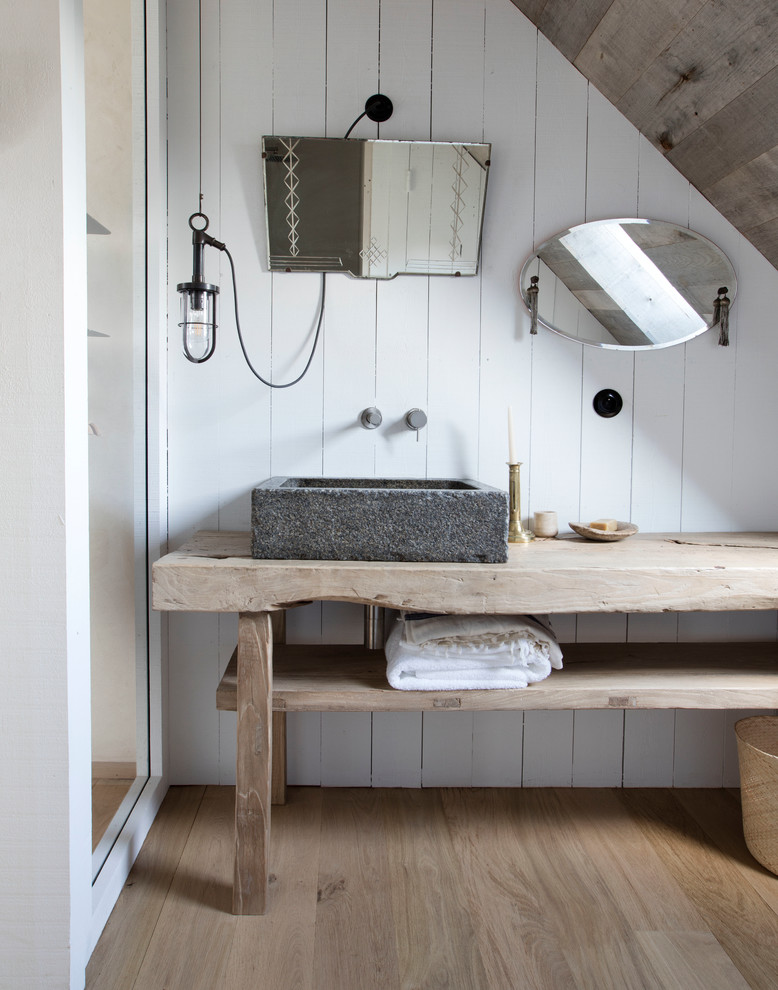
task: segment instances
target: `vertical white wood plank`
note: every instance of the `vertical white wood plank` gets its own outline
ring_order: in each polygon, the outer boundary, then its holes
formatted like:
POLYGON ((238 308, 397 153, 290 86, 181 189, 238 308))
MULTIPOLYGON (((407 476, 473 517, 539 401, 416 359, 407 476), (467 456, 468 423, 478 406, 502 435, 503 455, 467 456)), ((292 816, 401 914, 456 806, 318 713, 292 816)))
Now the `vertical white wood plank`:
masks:
MULTIPOLYGON (((585 346, 583 369, 581 481, 581 520, 607 516, 628 521, 630 509, 632 457, 632 399, 634 372, 634 352, 616 352, 585 346), (602 388, 611 388, 620 393, 624 401, 624 408, 615 418, 603 419, 593 410, 593 398, 602 388)), ((586 217, 588 221, 605 217, 634 216, 637 206, 638 155, 639 151, 638 133, 594 87, 588 86, 586 202, 586 217)))
POLYGON ((636 355, 633 400, 633 459, 630 519, 645 532, 674 532, 680 529, 683 444, 684 389, 684 347, 678 346, 636 355))
POLYGON ((560 533, 570 532, 568 523, 580 521, 580 500, 579 493, 581 454, 582 347, 541 328, 532 343, 532 398, 531 441, 529 455, 519 449, 518 455, 524 462, 521 475, 523 516, 528 520, 535 509, 552 509, 557 511, 560 533))
POLYGON ((422 714, 417 712, 377 712, 373 714, 372 727, 372 787, 421 787, 422 729, 422 714))
MULTIPOLYGON (((633 457, 630 519, 646 532, 671 532, 680 529, 682 487, 685 347, 677 346, 635 354, 633 398, 633 457)), ((644 137, 639 137, 638 192, 638 217, 669 220, 681 224, 688 223, 689 184, 644 137)), ((652 616, 635 618, 636 627, 630 626, 630 639, 645 641, 677 638, 677 622, 675 617, 652 616)), ((645 720, 626 719, 625 731, 629 737, 632 725, 645 720)), ((672 772, 668 763, 658 778, 663 779, 672 772)), ((661 716, 657 715, 657 733, 661 732, 661 716)))
POLYGON ((723 787, 740 787, 740 777, 737 738, 734 728, 737 721, 753 716, 772 713, 765 710, 750 709, 746 710, 729 710, 725 712, 724 725, 724 750, 723 787))
MULTIPOLYGON (((438 277, 430 279, 429 314, 428 475, 432 477, 472 477, 478 469, 478 396, 481 274, 462 278, 438 277)), ((450 0, 434 7, 432 78, 432 140, 480 141, 483 137, 484 35, 484 0, 450 0)))
POLYGON ((341 602, 328 602, 323 604, 322 610, 321 623, 322 642, 334 644, 361 644, 364 640, 364 606, 357 604, 341 602))
MULTIPOLYGON (((757 641, 772 641, 775 637, 775 612, 744 613, 732 612, 715 613, 684 613, 679 616, 680 639, 688 642, 757 641)), ((699 756, 689 772, 683 763, 683 773, 693 772, 701 779, 716 780, 716 760, 722 764, 721 771, 724 786, 737 786, 726 781, 738 780, 737 756, 731 730, 734 720, 731 712, 722 712, 723 726, 722 750, 713 748, 706 764, 704 754, 699 756)), ((677 722, 684 730, 684 737, 695 732, 696 720, 693 713, 678 711, 677 722)), ((695 760, 694 750, 684 750, 682 756, 695 760)), ((715 782, 698 786, 718 786, 715 782)))
MULTIPOLYGON (((328 276, 326 310, 329 328, 324 348, 324 399, 323 472, 325 476, 374 476, 377 431, 364 429, 358 424, 361 410, 374 404, 375 395, 375 332, 377 283, 371 280, 357 280, 345 275, 328 276), (350 383, 349 389, 342 387, 346 374, 350 383)), ((373 0, 356 5, 348 0, 329 0, 326 5, 327 19, 327 136, 340 139, 364 108, 365 100, 378 90, 379 3, 373 0)), ((376 137, 376 125, 365 117, 353 133, 354 137, 376 137)))
POLYGON ((758 612, 734 612, 728 613, 728 619, 729 635, 733 641, 745 640, 769 642, 774 641, 778 636, 778 631, 776 625, 776 612, 772 611, 758 612))
POLYGON ((327 318, 330 329, 324 348, 324 392, 323 475, 329 477, 349 476, 373 477, 375 469, 375 448, 383 428, 368 430, 360 426, 359 417, 362 410, 374 404, 376 355, 375 344, 376 284, 370 280, 356 280, 342 274, 328 274, 327 279, 327 318), (351 387, 343 388, 344 375, 348 375, 351 387))
MULTIPOLYGON (((219 726, 219 784, 227 786, 234 785, 236 776, 237 738, 237 716, 235 712, 217 711, 219 726)), ((219 614, 218 619, 219 653, 219 671, 218 684, 235 649, 238 639, 238 627, 237 614, 219 614)))
MULTIPOLYGON (((676 531, 681 525, 681 477, 683 446, 685 347, 676 346, 655 351, 636 354, 634 410, 634 450, 633 512, 639 513, 649 531, 676 531)), ((639 183, 637 216, 649 219, 661 219, 687 226, 689 217, 689 184, 642 135, 639 142, 639 183)))
POLYGON ((382 0, 380 8, 380 31, 379 76, 381 91, 391 98, 395 109, 392 117, 380 126, 381 139, 430 140, 432 41, 432 0, 382 0))
POLYGON ((620 614, 609 614, 587 613, 578 616, 576 642, 626 642, 627 624, 627 616, 620 614))
POLYGON ((522 783, 522 760, 524 713, 520 711, 500 711, 490 712, 480 711, 474 713, 473 726, 473 741, 472 786, 520 787, 522 783))
POLYGON ((236 782, 237 723, 236 712, 219 712, 219 786, 234 786, 236 782))
MULTIPOLYGON (((240 1, 220 6, 221 184, 220 188, 221 226, 213 235, 227 244, 237 267, 239 310, 246 347, 254 364, 260 369, 269 365, 272 281, 267 273, 264 208, 261 169, 261 137, 272 129, 272 10, 270 5, 240 1), (246 91, 253 95, 246 101, 246 91)), ((219 300, 220 311, 217 352, 213 360, 218 362, 221 395, 231 397, 220 405, 220 493, 219 524, 222 529, 249 529, 250 520, 250 488, 270 475, 270 391, 253 376, 244 361, 236 330, 230 269, 226 256, 206 248, 206 265, 219 266, 221 290, 219 300)))
MULTIPOLYGON (((312 136, 324 134, 326 125, 326 6, 315 0, 285 0, 273 4, 273 133, 312 136)), ((325 308, 322 344, 305 378, 293 388, 275 390, 272 395, 272 474, 322 475, 323 354, 327 336, 327 313, 325 308)), ((322 280, 320 274, 276 273, 272 277, 273 292, 271 373, 273 382, 284 383, 300 374, 310 352, 319 309, 322 280)))
POLYGON ((534 241, 536 246, 560 231, 585 220, 586 204, 586 176, 588 87, 585 78, 540 34, 538 40, 536 143, 534 241))
POLYGON ((638 217, 656 220, 664 220, 688 226, 689 214, 689 194, 690 184, 642 134, 639 139, 638 217))
POLYGON ((523 765, 522 781, 524 787, 535 786, 570 786, 572 781, 573 725, 573 713, 564 711, 526 711, 524 720, 523 765))
POLYGON ((632 409, 634 356, 631 352, 613 352, 585 346, 583 370, 581 453, 580 516, 582 523, 605 516, 630 522, 632 471, 632 409), (614 389, 621 395, 624 403, 621 413, 611 418, 603 418, 594 411, 593 402, 595 395, 604 388, 614 389))
MULTIPOLYGON (((632 475, 634 353, 584 347, 581 424, 580 518, 585 522, 604 517, 630 521, 632 475), (603 388, 615 389, 622 397, 625 406, 616 417, 606 419, 598 416, 593 407, 594 396, 603 388)), ((630 217, 636 215, 639 145, 637 131, 594 87, 588 86, 586 202, 586 220, 618 216, 630 217)), ((618 745, 619 763, 617 768, 611 752, 596 756, 597 743, 605 748, 606 734, 623 731, 623 724, 588 713, 575 713, 573 783, 588 779, 621 779, 621 740, 618 745)), ((587 615, 578 618, 578 641, 617 641, 626 639, 626 620, 625 616, 587 615)))
POLYGON ((322 782, 321 767, 321 714, 314 712, 289 712, 287 716, 287 783, 291 785, 308 786, 320 786, 322 782))
POLYGON ((628 615, 628 642, 676 642, 678 633, 678 615, 674 613, 652 614, 647 613, 643 614, 636 613, 628 615))
MULTIPOLYGON (((724 746, 724 712, 678 710, 676 714, 674 766, 674 786, 722 786, 724 746)), ((679 617, 679 642, 714 642, 727 638, 727 617, 725 613, 681 613, 679 617)))
POLYGON ((576 642, 577 621, 579 617, 575 614, 553 614, 548 617, 550 621, 554 634, 560 644, 572 642, 576 642))
MULTIPOLYGON (((393 280, 377 283, 375 400, 385 419, 375 442, 375 470, 379 477, 426 477, 428 430, 423 430, 418 437, 404 426, 403 417, 412 408, 429 409, 427 374, 428 364, 428 330, 429 276, 401 276, 393 280)), ((432 0, 393 0, 380 6, 380 89, 393 100, 395 109, 392 117, 380 127, 381 138, 430 140, 432 0)))
MULTIPOLYGON (((287 713, 287 783, 316 786, 321 785, 321 753, 322 717, 319 712, 287 713)), ((322 630, 323 612, 321 603, 315 602, 308 605, 287 610, 286 617, 286 643, 299 645, 323 642, 322 630)))
POLYGON ((624 713, 619 710, 577 710, 574 716, 572 785, 579 787, 619 787, 622 782, 622 764, 624 725, 624 713))
POLYGON ((433 5, 432 56, 432 100, 431 105, 432 139, 440 141, 473 141, 482 139, 483 113, 485 4, 483 0, 447 0, 433 5))
POLYGON ((296 608, 287 610, 286 623, 286 636, 288 644, 311 644, 324 642, 322 634, 322 608, 320 602, 315 602, 296 608))
POLYGON ((624 715, 623 787, 673 787, 673 763, 675 728, 675 710, 633 711, 627 710, 624 715))
MULTIPOLYGON (((734 434, 734 407, 737 346, 725 348, 717 345, 718 331, 710 331, 686 344, 685 406, 684 425, 682 531, 725 531, 733 528, 732 469, 734 434)), ((690 193, 690 227, 714 239, 731 257, 741 238, 727 236, 731 228, 695 189, 690 193)), ((736 330, 737 318, 733 308, 731 329, 736 330)))
MULTIPOLYGON (((557 509, 561 532, 570 531, 566 523, 580 519, 581 419, 583 347, 540 327, 532 342, 532 403, 531 442, 528 466, 523 471, 524 500, 530 511, 535 508, 557 509)), ((538 36, 534 238, 535 246, 565 227, 584 221, 586 194, 586 136, 587 86, 584 79, 544 37, 538 36)))
POLYGON ((422 787, 446 786, 470 786, 472 775, 473 745, 473 713, 462 711, 447 711, 443 712, 424 712, 423 717, 422 740, 422 787))
MULTIPOLYGON (((537 336, 532 338, 532 409, 529 459, 522 476, 524 504, 529 505, 529 515, 534 508, 552 508, 559 513, 560 532, 570 531, 566 523, 580 519, 582 347, 540 327, 537 336)), ((584 80, 544 38, 538 35, 534 228, 534 247, 558 231, 584 219, 586 191, 586 134, 587 88, 584 80)), ((571 786, 572 776, 573 712, 531 712, 524 713, 523 786, 571 786)))
MULTIPOLYGON (((271 398, 272 420, 271 475, 321 476, 323 456, 323 362, 327 336, 328 312, 325 301, 322 334, 316 354, 305 377, 293 387, 274 390, 271 398)), ((302 372, 312 349, 321 303, 322 275, 313 273, 274 273, 272 277, 273 287, 272 317, 272 355, 268 367, 260 370, 276 385, 293 381, 302 372)), ((327 291, 331 288, 333 279, 328 276, 327 291)))
POLYGON ((739 641, 768 642, 775 640, 775 612, 764 612, 724 612, 708 613, 702 612, 682 613, 679 617, 679 626, 682 637, 686 642, 735 642, 739 641))
POLYGON ((478 424, 479 302, 477 276, 444 282, 442 277, 430 280, 429 377, 427 443, 427 473, 430 478, 473 478, 478 472, 478 424))
MULTIPOLYGON (((675 710, 627 711, 625 712, 624 729, 623 786, 672 786, 673 775, 675 710)), ((678 635, 678 615, 667 613, 662 615, 631 614, 627 618, 627 642, 676 642, 678 635)))
MULTIPOLYGON (((168 87, 168 170, 177 180, 168 184, 169 253, 168 410, 168 486, 170 537, 174 545, 201 528, 217 528, 220 485, 220 450, 222 405, 220 355, 203 365, 190 364, 182 353, 181 332, 178 326, 180 299, 175 285, 192 277, 192 234, 187 222, 189 215, 202 209, 209 215, 212 229, 220 231, 220 144, 207 138, 220 130, 219 81, 219 44, 204 47, 202 67, 202 189, 205 198, 201 207, 199 200, 200 176, 199 159, 199 102, 191 98, 198 90, 198 17, 181 5, 174 5, 168 13, 168 68, 170 75, 168 87), (192 456, 193 441, 197 447, 197 456, 192 456)), ((214 0, 205 0, 202 6, 203 36, 219 38, 218 5, 214 0)), ((215 251, 206 258, 206 275, 214 282, 218 281, 219 258, 215 251)))
POLYGON ((673 787, 721 787, 723 783, 723 772, 725 712, 713 710, 678 710, 675 725, 673 787))
POLYGON ((168 671, 169 696, 171 700, 168 722, 169 751, 170 755, 169 770, 170 781, 175 784, 216 783, 219 778, 219 725, 215 705, 215 687, 218 683, 218 616, 209 614, 176 614, 169 616, 170 645, 168 671))
POLYGON ((345 787, 371 786, 371 712, 326 712, 321 715, 321 786, 345 787))
POLYGON ((406 413, 413 408, 428 410, 427 357, 429 276, 400 276, 395 280, 378 285, 377 308, 377 355, 375 381, 376 403, 384 418, 383 426, 376 431, 375 452, 376 475, 380 477, 426 477, 428 429, 422 430, 419 436, 407 429, 403 421, 406 413))
POLYGON ((586 209, 586 221, 619 217, 629 218, 636 216, 638 189, 638 161, 640 136, 638 130, 591 84, 588 88, 588 137, 586 209))
POLYGON ((324 133, 326 110, 326 6, 315 0, 273 0, 273 75, 274 133, 313 136, 324 133))
MULTIPOLYGON (((342 138, 356 117, 364 110, 365 100, 378 91, 379 73, 379 0, 362 0, 357 5, 350 0, 327 0, 326 8, 327 22, 327 87, 326 91, 327 109, 327 137, 342 138)), ((376 136, 376 125, 367 118, 362 119, 353 133, 354 137, 371 138, 376 136)))
POLYGON ((484 83, 484 139, 492 144, 492 160, 487 191, 481 264, 482 276, 479 420, 480 424, 478 480, 504 490, 508 488, 507 407, 513 408, 517 450, 528 460, 530 444, 531 398, 531 342, 528 317, 518 289, 520 268, 530 251, 534 192, 534 143, 527 140, 528 127, 534 122, 535 107, 537 33, 533 25, 499 0, 486 0, 486 71, 484 83))
POLYGON ((734 454, 732 466, 732 497, 738 526, 747 529, 774 530, 776 497, 778 493, 778 465, 774 456, 765 456, 765 442, 771 425, 778 421, 778 395, 770 380, 770 373, 778 360, 776 333, 774 327, 775 300, 778 295, 778 273, 749 243, 742 241, 738 274, 739 286, 737 299, 732 308, 732 318, 737 314, 737 336, 731 344, 737 349, 736 388, 734 411, 734 454))

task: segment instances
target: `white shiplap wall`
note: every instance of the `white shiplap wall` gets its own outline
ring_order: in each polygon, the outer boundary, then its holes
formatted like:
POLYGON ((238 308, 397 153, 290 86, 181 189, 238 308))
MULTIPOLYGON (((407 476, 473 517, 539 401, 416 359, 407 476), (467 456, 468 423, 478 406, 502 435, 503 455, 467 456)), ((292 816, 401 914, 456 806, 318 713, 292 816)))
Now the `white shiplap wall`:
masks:
MULTIPOLYGON (((199 528, 248 529, 250 487, 269 475, 468 476, 505 488, 506 406, 515 408, 525 511, 555 507, 562 521, 606 515, 633 519, 644 531, 774 529, 778 466, 765 443, 775 428, 778 398, 771 376, 778 354, 774 315, 778 274, 506 0, 203 0, 203 208, 237 260, 243 324, 254 363, 282 381, 297 373, 310 345, 320 286, 319 275, 267 273, 259 149, 263 133, 342 136, 371 93, 385 91, 395 103, 394 117, 379 128, 363 120, 355 136, 491 141, 493 149, 481 271, 475 279, 404 277, 385 283, 329 277, 323 346, 300 385, 272 393, 254 380, 242 362, 234 330, 227 268, 215 251, 207 254, 207 274, 223 284, 219 345, 214 360, 200 368, 180 356, 176 316, 171 317, 169 360, 169 514, 172 547, 199 528), (518 269, 535 244, 569 224, 623 214, 685 223, 721 244, 739 272, 740 291, 733 313, 733 346, 719 349, 712 333, 683 346, 646 354, 599 352, 544 332, 533 338, 517 290, 518 269), (594 393, 606 385, 622 392, 626 409, 614 420, 599 419, 590 408, 594 393), (430 424, 419 438, 397 425, 414 405, 426 409, 430 424), (364 432, 356 423, 360 410, 374 403, 385 414, 382 429, 364 432)), ((736 781, 732 712, 543 712, 290 715, 289 781, 329 785, 719 785, 736 781)), ((233 616, 171 615, 169 624, 171 777, 174 782, 231 782, 234 771, 234 716, 215 712, 214 690, 237 636, 233 616)), ((177 313, 176 283, 191 271, 187 219, 198 203, 196 20, 185 0, 168 0, 171 314, 177 313)), ((560 616, 555 625, 563 641, 776 639, 775 613, 738 615, 560 616)), ((362 639, 360 608, 326 603, 289 613, 290 642, 353 642, 362 639)))

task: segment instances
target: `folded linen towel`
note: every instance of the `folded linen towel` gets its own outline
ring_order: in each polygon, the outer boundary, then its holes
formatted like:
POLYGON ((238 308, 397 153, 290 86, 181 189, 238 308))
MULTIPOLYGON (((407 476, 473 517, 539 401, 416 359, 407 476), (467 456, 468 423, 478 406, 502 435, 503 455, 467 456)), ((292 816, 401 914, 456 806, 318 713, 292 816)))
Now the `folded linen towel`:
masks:
POLYGON ((562 652, 546 618, 515 615, 434 615, 409 615, 399 618, 386 643, 387 679, 392 687, 403 690, 463 690, 525 687, 548 676, 553 668, 562 668, 562 652))

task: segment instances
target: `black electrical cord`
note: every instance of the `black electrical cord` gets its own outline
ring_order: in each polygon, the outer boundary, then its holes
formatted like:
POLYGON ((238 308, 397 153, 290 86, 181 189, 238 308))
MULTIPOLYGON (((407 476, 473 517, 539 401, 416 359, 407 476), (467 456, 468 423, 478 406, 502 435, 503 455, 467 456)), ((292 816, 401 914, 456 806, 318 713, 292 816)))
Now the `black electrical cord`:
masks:
POLYGON ((352 131, 357 124, 361 119, 367 115, 367 110, 365 110, 357 117, 349 128, 344 136, 344 139, 348 139, 352 131))
POLYGON ((318 318, 313 345, 305 367, 298 377, 291 381, 283 384, 271 382, 263 377, 254 367, 247 353, 240 325, 234 260, 229 250, 225 246, 223 249, 229 260, 232 278, 235 320, 239 342, 246 364, 257 379, 270 388, 288 388, 298 383, 305 375, 309 369, 316 351, 321 330, 325 307, 326 273, 322 273, 321 298, 318 318))

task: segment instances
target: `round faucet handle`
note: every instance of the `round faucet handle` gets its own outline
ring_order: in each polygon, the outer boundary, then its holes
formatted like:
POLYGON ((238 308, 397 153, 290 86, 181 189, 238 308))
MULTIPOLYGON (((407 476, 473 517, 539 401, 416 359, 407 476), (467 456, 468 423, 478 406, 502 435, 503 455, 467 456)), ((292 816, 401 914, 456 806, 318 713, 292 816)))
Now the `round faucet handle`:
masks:
POLYGON ((405 421, 407 428, 417 432, 426 426, 428 420, 425 412, 419 408, 413 408, 406 413, 405 417, 405 421))
POLYGON ((360 424, 366 429, 375 429, 381 425, 382 421, 382 413, 375 407, 368 407, 361 412, 360 417, 360 424))

